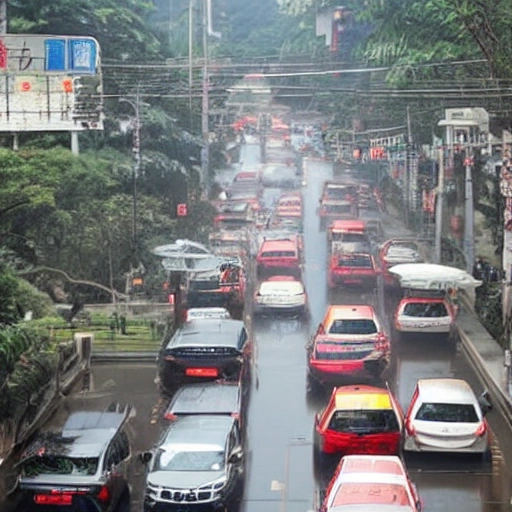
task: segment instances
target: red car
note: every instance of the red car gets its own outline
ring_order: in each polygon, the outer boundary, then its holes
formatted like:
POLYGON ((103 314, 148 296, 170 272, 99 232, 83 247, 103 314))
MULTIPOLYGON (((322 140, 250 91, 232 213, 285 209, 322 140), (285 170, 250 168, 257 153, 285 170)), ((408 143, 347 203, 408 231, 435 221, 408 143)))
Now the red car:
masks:
POLYGON ((398 455, 401 447, 403 426, 403 414, 398 404, 389 389, 385 389, 362 385, 334 388, 329 403, 321 413, 316 415, 315 422, 314 442, 315 458, 320 459, 322 455, 339 454, 345 455, 354 454, 389 455, 398 455))
POLYGON ((315 335, 307 346, 308 358, 308 376, 311 390, 320 385, 337 384, 349 377, 372 377, 379 376, 389 363, 390 353, 390 345, 389 340, 382 328, 373 307, 366 305, 338 305, 329 307, 323 322, 319 326, 315 335))
POLYGON ((380 275, 381 271, 374 257, 371 253, 355 252, 346 252, 346 248, 341 247, 341 252, 333 252, 330 259, 328 274, 328 286, 331 289, 341 286, 349 286, 354 285, 366 288, 376 288, 378 276, 380 275))
POLYGON ((350 455, 342 458, 327 488, 325 498, 318 512, 351 512, 358 511, 407 512, 421 512, 422 504, 415 486, 410 479, 403 463, 398 456, 350 455))
POLYGON ((268 275, 291 275, 295 277, 300 277, 302 270, 302 240, 300 236, 294 235, 290 235, 290 237, 279 239, 263 240, 259 249, 257 256, 257 272, 259 276, 268 275))

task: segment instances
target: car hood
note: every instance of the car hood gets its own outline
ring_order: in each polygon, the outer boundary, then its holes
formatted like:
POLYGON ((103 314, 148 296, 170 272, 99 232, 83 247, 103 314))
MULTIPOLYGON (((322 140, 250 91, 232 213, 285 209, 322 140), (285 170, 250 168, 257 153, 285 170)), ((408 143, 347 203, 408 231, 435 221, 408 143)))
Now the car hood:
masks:
POLYGON ((149 474, 147 479, 149 484, 155 486, 167 487, 175 489, 194 489, 211 483, 221 478, 225 475, 224 471, 157 471, 149 474))

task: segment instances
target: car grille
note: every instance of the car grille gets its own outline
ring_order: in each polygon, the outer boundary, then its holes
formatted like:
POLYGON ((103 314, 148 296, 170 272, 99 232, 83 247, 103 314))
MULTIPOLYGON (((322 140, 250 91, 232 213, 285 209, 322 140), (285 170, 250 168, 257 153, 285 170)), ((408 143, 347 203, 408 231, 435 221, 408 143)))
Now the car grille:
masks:
POLYGON ((175 503, 191 503, 205 501, 210 501, 212 498, 212 491, 201 491, 195 492, 167 490, 161 490, 159 498, 163 500, 175 503))

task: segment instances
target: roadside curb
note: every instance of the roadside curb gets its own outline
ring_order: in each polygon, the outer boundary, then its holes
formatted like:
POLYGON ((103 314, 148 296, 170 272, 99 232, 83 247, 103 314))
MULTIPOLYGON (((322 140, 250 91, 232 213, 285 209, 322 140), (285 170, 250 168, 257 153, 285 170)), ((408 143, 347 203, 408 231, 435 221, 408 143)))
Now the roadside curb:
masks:
MULTIPOLYGON (((498 410, 507 423, 508 427, 512 430, 512 399, 508 395, 504 389, 506 383, 505 368, 503 364, 503 354, 501 349, 497 343, 495 349, 485 355, 494 358, 496 367, 494 372, 490 372, 488 368, 489 364, 484 358, 482 353, 477 348, 471 338, 471 331, 468 333, 464 326, 464 316, 461 322, 457 322, 457 329, 461 342, 463 353, 471 367, 481 382, 491 395, 493 404, 498 410), (499 381, 495 374, 500 370, 501 372, 499 381)), ((491 335, 485 332, 482 337, 491 335)), ((466 311, 465 315, 472 315, 466 311)), ((473 318, 474 321, 477 322, 477 318, 473 318)), ((480 329, 485 330, 483 326, 480 329)))

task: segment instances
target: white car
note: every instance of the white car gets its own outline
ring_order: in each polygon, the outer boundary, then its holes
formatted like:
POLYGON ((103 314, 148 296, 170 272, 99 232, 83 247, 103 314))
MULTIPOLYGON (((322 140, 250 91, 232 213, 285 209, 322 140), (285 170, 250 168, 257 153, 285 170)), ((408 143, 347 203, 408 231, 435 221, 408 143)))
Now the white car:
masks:
POLYGON ((187 310, 187 321, 191 320, 204 319, 231 319, 231 315, 227 309, 220 307, 208 307, 204 308, 191 308, 187 310))
POLYGON ((268 279, 260 283, 255 293, 254 306, 254 315, 275 314, 284 313, 288 314, 307 315, 307 295, 303 283, 290 276, 273 276, 268 279))
POLYGON ((456 311, 453 305, 447 300, 443 298, 413 297, 405 297, 400 303, 396 311, 395 318, 395 328, 398 333, 405 333, 450 334, 455 323, 456 311))
POLYGON ((410 452, 452 452, 489 454, 490 430, 484 415, 492 408, 486 392, 479 398, 477 398, 468 383, 463 380, 446 378, 444 379, 422 379, 418 380, 405 420, 405 427, 404 450, 410 452))

